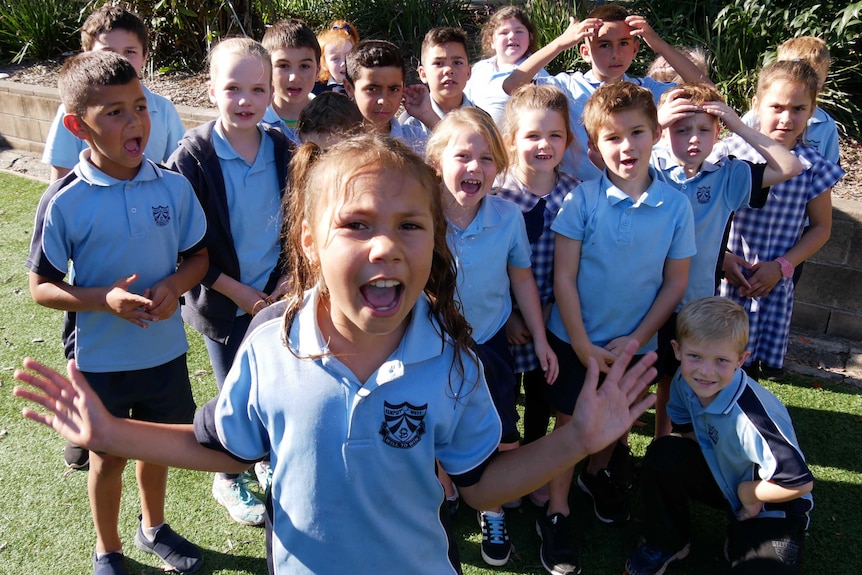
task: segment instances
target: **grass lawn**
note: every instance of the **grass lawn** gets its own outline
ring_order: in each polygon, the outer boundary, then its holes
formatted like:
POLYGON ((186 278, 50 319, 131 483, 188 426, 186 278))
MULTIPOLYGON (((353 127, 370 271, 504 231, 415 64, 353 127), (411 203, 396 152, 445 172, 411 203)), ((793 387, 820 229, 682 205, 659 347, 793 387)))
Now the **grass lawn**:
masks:
MULTIPOLYGON (((62 313, 37 306, 30 299, 24 265, 32 231, 33 214, 44 184, 0 173, 0 575, 30 573, 66 575, 90 572, 94 538, 86 493, 86 473, 66 471, 62 463, 63 441, 51 431, 26 421, 19 415, 23 402, 11 397, 12 371, 26 354, 59 368, 64 364, 60 340, 62 313)), ((802 446, 817 481, 814 492, 816 505, 807 544, 804 574, 815 575, 855 573, 858 566, 854 550, 862 546, 862 395, 858 390, 826 384, 809 378, 790 376, 783 383, 766 385, 789 406, 802 446)), ((172 469, 169 481, 168 519, 174 528, 202 547, 206 561, 201 574, 266 574, 263 529, 235 525, 210 495, 211 474, 172 469)), ((542 574, 534 525, 537 510, 527 501, 521 509, 508 511, 508 526, 517 552, 505 569, 487 569, 479 554, 475 512, 462 506, 455 523, 465 573, 473 575, 489 573, 542 574)), ((578 542, 585 574, 617 574, 638 538, 637 503, 634 508, 634 520, 624 527, 609 527, 594 520, 589 499, 575 488, 572 494, 573 515, 578 519, 578 542)), ((717 511, 695 506, 691 556, 667 573, 708 575, 727 572, 721 551, 724 540, 724 517, 717 511)), ((133 468, 129 465, 121 514, 121 528, 131 574, 161 573, 153 557, 139 552, 131 542, 137 523, 137 497, 133 468)), ((196 333, 190 332, 189 365, 196 401, 202 405, 216 390, 204 345, 196 333)), ((632 435, 634 454, 642 456, 651 435, 653 417, 648 412, 632 435)), ((398 497, 396 480, 391 487, 380 485, 398 497)))

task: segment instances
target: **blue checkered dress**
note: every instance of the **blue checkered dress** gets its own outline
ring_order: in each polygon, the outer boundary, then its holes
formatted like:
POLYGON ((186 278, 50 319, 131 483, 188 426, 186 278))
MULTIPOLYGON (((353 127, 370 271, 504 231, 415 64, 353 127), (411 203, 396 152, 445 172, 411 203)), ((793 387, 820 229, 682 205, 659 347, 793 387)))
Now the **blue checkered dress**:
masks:
MULTIPOLYGON (((532 193, 509 172, 505 175, 499 188, 495 190, 496 195, 513 202, 519 206, 525 218, 532 252, 531 259, 532 271, 538 287, 542 307, 553 301, 553 277, 554 243, 555 234, 551 230, 551 225, 567 194, 573 190, 580 184, 580 180, 564 172, 558 172, 556 184, 553 190, 547 195, 540 198, 532 193), (536 225, 531 225, 531 213, 541 201, 544 205, 541 229, 536 225)), ((515 373, 523 373, 540 368, 532 342, 524 345, 510 346, 515 362, 515 373)), ((513 307, 517 305, 513 297, 513 307)))
MULTIPOLYGON (((798 144, 792 151, 805 167, 801 174, 787 181, 771 187, 765 206, 761 209, 742 208, 735 214, 728 242, 728 249, 751 263, 770 261, 783 255, 795 245, 801 236, 806 217, 805 212, 807 203, 823 193, 830 193, 831 189, 846 173, 838 166, 822 157, 812 148, 804 144, 798 144)), ((793 304, 794 288, 792 279, 782 278, 769 294, 763 297, 750 299, 739 296, 735 287, 723 281, 720 288, 721 295, 732 298, 746 308, 750 319, 750 334, 748 348, 753 352, 748 362, 759 361, 771 367, 782 367, 787 346, 793 304)), ((719 153, 754 162, 764 162, 763 158, 740 137, 735 135, 723 141, 716 147, 719 153)))

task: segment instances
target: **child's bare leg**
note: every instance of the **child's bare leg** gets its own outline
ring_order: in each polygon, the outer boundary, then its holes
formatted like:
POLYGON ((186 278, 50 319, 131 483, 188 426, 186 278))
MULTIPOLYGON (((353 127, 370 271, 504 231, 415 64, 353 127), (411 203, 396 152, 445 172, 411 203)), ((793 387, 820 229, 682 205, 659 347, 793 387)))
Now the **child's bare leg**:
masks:
POLYGON ((656 388, 655 421, 654 440, 658 439, 671 433, 671 422, 667 413, 667 405, 669 401, 670 389, 672 378, 671 376, 664 376, 659 381, 656 388))
POLYGON ((165 504, 168 467, 141 461, 136 463, 136 473, 140 495, 142 515, 142 525, 146 528, 158 526, 165 522, 164 510, 165 504))
POLYGON ((90 456, 90 466, 88 474, 88 490, 91 512, 97 537, 96 550, 99 553, 117 552, 122 550, 122 543, 118 531, 118 525, 122 487, 122 476, 126 463, 126 459, 92 452, 90 456))

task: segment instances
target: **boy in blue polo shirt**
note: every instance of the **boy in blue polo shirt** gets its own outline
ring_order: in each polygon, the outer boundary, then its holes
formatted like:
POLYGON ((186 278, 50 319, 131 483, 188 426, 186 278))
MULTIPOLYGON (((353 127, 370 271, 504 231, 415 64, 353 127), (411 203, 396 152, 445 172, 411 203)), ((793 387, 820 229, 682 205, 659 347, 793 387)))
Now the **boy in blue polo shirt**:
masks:
MULTIPOLYGON (((114 416, 160 422, 191 423, 195 409, 186 364, 187 341, 179 309, 179 297, 200 280, 207 269, 206 218, 186 178, 163 170, 143 156, 151 128, 146 96, 135 69, 126 59, 109 51, 84 52, 68 60, 60 72, 59 86, 66 115, 62 118, 65 129, 88 144, 73 172, 50 185, 39 203, 27 266, 31 295, 36 303, 65 311, 64 342, 67 358, 74 357, 109 410, 114 416)), ((123 472, 127 459, 95 452, 90 455, 88 486, 97 539, 93 562, 95 575, 126 575, 118 524, 123 472)), ((134 545, 158 556, 178 572, 193 572, 201 566, 203 560, 198 548, 171 530, 163 520, 168 467, 138 461, 137 474, 142 504, 140 524, 134 545)))
POLYGON ((689 302, 679 313, 673 349, 682 366, 673 380, 668 408, 675 434, 656 439, 646 451, 641 479, 644 508, 644 541, 626 562, 627 575, 652 575, 662 573, 670 563, 689 555, 689 499, 702 501, 727 511, 731 519, 725 551, 732 573, 800 573, 803 546, 812 506, 813 477, 802 454, 787 410, 778 399, 745 374, 742 366, 748 356, 748 315, 742 307, 730 299, 712 296, 689 302))
POLYGON ((591 150, 588 146, 588 136, 582 121, 586 101, 599 86, 624 81, 631 82, 650 90, 656 103, 660 95, 675 84, 659 82, 650 78, 634 78, 626 74, 638 51, 641 38, 659 55, 665 58, 684 80, 709 82, 709 78, 684 54, 659 37, 643 17, 632 15, 622 5, 602 4, 589 13, 587 18, 579 22, 572 18, 569 27, 559 36, 515 68, 502 86, 509 95, 519 86, 528 82, 557 55, 583 41, 579 48, 581 56, 592 68, 586 72, 562 73, 550 78, 540 78, 539 82, 557 86, 570 97, 570 117, 575 137, 560 168, 584 181, 601 177, 601 168, 593 162, 601 160, 596 156, 590 156, 591 150))
MULTIPOLYGON (((148 55, 148 32, 145 25, 137 15, 117 6, 106 5, 91 13, 81 28, 81 44, 84 51, 109 51, 117 53, 129 60, 140 77, 148 55)), ((165 162, 176 147, 185 130, 182 122, 172 102, 166 98, 151 92, 143 87, 151 120, 151 132, 146 148, 147 157, 158 163, 165 162)), ((60 104, 46 140, 42 162, 51 166, 50 177, 53 181, 67 174, 79 162, 79 154, 86 146, 86 142, 75 136, 64 126, 65 108, 60 104)))
MULTIPOLYGON (((599 86, 584 108, 584 121, 592 149, 598 153, 607 167, 603 177, 585 182, 567 195, 551 228, 556 234, 554 261, 554 303, 548 323, 548 339, 559 359, 559 379, 547 389, 550 402, 557 413, 556 426, 562 426, 571 419, 590 357, 595 359, 602 372, 607 372, 629 340, 640 342, 639 355, 656 349, 656 333, 681 301, 687 284, 690 258, 696 253, 691 203, 680 193, 662 182, 649 163, 650 151, 661 135, 651 92, 627 81, 599 86)), ((569 532, 569 494, 573 473, 572 467, 549 482, 550 503, 536 525, 543 542, 539 554, 546 569, 553 574, 580 573, 578 558, 569 532)), ((595 515, 606 524, 626 521, 629 514, 608 468, 615 444, 591 455, 587 466, 578 478, 579 487, 593 498, 595 515)))
MULTIPOLYGON (((685 83, 662 94, 659 106, 659 120, 663 129, 662 146, 654 149, 651 161, 662 181, 676 188, 688 198, 693 208, 697 254, 692 258, 687 289, 680 306, 697 298, 715 295, 717 270, 721 269, 724 250, 724 235, 729 220, 735 211, 746 206, 758 208, 764 205, 770 186, 787 180, 801 172, 803 166, 791 152, 767 136, 746 125, 726 103, 714 85, 701 83, 685 83), (718 140, 721 128, 720 119, 731 132, 739 135, 764 157, 765 163, 757 164, 729 157, 713 163, 706 160, 718 140)), ((662 377, 658 385, 656 412, 656 437, 669 434, 670 426, 665 409, 671 378, 679 366, 672 352, 670 342, 675 332, 675 314, 659 332, 659 370, 662 377)))

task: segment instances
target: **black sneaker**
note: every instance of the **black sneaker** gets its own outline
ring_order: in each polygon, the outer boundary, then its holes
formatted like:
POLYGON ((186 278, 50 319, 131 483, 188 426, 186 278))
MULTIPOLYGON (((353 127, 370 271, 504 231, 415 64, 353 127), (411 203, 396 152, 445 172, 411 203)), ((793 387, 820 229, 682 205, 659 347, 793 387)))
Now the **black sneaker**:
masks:
POLYGON ((488 512, 478 511, 477 516, 482 535, 481 554, 484 561, 489 565, 498 567, 504 565, 508 562, 511 551, 511 544, 507 530, 505 520, 505 514, 497 515, 492 515, 488 512))
POLYGON ((94 575, 130 575, 125 564, 124 555, 120 552, 112 552, 106 554, 100 558, 95 552, 93 556, 93 569, 94 575))
POLYGON ((157 555, 168 566, 181 573, 191 573, 199 570, 203 563, 202 555, 199 548, 172 530, 168 524, 163 524, 156 532, 152 541, 148 541, 143 533, 141 523, 134 539, 135 546, 142 551, 157 555))
POLYGON ((595 516, 601 521, 610 524, 628 521, 629 513, 621 493, 607 469, 601 469, 597 475, 592 475, 585 471, 579 474, 577 482, 582 491, 588 494, 593 500, 595 516))
POLYGON ((764 364, 766 363, 761 363, 760 368, 760 374, 761 378, 772 382, 781 381, 785 376, 785 372, 784 368, 775 367, 764 364))
POLYGON ((68 441, 64 448, 64 459, 65 465, 69 468, 79 470, 85 470, 89 468, 89 451, 85 448, 75 445, 68 441))
POLYGON ((635 489, 635 459, 630 447, 621 441, 617 441, 608 464, 608 469, 615 484, 621 491, 632 493, 635 489))
POLYGON ((541 540, 539 552, 541 561, 544 568, 553 575, 577 575, 581 573, 578 555, 572 540, 569 527, 569 518, 559 513, 549 516, 543 514, 536 520, 536 530, 541 540))

